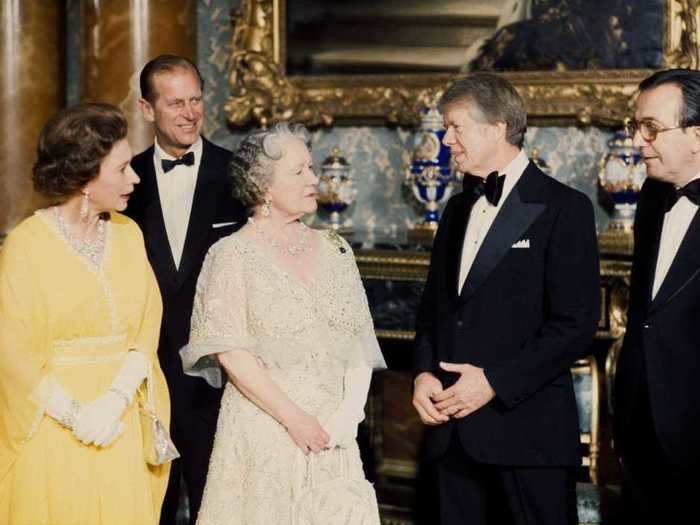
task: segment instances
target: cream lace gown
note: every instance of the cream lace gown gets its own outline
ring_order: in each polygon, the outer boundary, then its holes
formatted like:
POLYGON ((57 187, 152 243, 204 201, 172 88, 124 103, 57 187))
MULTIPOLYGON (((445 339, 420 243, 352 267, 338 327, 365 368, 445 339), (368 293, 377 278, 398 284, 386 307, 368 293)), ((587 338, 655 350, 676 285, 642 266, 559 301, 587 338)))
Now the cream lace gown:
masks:
MULTIPOLYGON (((333 233, 317 233, 319 265, 314 282, 305 284, 276 265, 269 248, 259 245, 242 231, 220 241, 210 249, 200 275, 193 313, 190 344, 181 351, 186 373, 203 376, 213 385, 221 385, 221 371, 213 354, 231 349, 244 349, 251 353, 292 400, 324 424, 337 408, 343 398, 343 376, 349 366, 385 367, 375 336, 365 294, 351 249, 343 239, 333 233)), ((364 477, 357 444, 303 456, 283 426, 247 399, 229 381, 224 392, 198 525, 334 525, 379 525, 379 516, 374 491, 364 477)))

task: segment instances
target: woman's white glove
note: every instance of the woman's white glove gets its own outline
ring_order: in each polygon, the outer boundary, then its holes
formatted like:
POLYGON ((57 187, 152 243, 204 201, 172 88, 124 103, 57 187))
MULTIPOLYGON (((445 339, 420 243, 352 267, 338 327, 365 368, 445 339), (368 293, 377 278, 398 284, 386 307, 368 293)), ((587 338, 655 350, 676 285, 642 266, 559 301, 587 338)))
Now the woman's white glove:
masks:
MULTIPOLYGON (((62 386, 55 380, 51 378, 51 384, 46 411, 48 415, 56 420, 63 426, 73 431, 76 425, 78 416, 83 409, 81 404, 69 396, 62 386)), ((105 436, 100 436, 101 440, 107 443, 111 443, 123 430, 124 426, 120 421, 110 429, 110 432, 105 436)))
POLYGON ((83 408, 78 415, 73 434, 85 445, 94 444, 101 447, 108 446, 123 431, 123 423, 119 420, 127 406, 126 398, 111 389, 83 408))
POLYGON ((108 391, 83 408, 79 413, 74 428, 74 436, 86 445, 93 444, 103 447, 110 445, 123 431, 124 425, 120 420, 125 410, 131 403, 136 390, 147 376, 149 368, 149 364, 145 356, 137 351, 129 351, 122 366, 108 391))
POLYGON ((357 436, 358 425, 363 421, 365 416, 364 409, 366 402, 373 369, 366 367, 359 367, 346 370, 344 377, 344 392, 343 399, 338 408, 329 419, 324 427, 330 436, 330 441, 326 448, 346 448, 353 444, 357 436))
POLYGON ((138 388, 147 376, 150 368, 150 363, 144 354, 138 351, 129 351, 122 367, 115 378, 110 389, 123 394, 130 405, 138 388))
POLYGON ((52 378, 50 378, 50 388, 46 408, 46 413, 66 428, 73 430, 78 415, 82 407, 76 400, 69 396, 61 384, 52 378))

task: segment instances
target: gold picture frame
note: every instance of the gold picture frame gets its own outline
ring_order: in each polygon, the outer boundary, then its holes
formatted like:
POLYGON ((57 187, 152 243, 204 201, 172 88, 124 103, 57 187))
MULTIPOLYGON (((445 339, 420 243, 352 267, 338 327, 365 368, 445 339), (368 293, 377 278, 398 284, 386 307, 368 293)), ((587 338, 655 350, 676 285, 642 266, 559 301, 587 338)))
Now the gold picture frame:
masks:
MULTIPOLYGON (((293 120, 313 125, 329 125, 339 119, 367 120, 373 119, 400 125, 410 125, 416 123, 422 105, 455 78, 455 74, 431 73, 384 75, 287 76, 285 70, 286 50, 285 9, 287 0, 241 0, 240 7, 232 17, 235 25, 231 48, 229 82, 231 94, 225 106, 228 121, 233 126, 252 124, 266 126, 278 121, 293 120)), ((617 125, 629 111, 631 96, 640 80, 649 74, 649 70, 605 70, 531 71, 504 74, 516 87, 524 99, 530 119, 535 122, 549 125, 582 124, 617 125)), ((664 67, 696 67, 700 65, 697 31, 699 20, 700 4, 697 0, 664 0, 664 67)))

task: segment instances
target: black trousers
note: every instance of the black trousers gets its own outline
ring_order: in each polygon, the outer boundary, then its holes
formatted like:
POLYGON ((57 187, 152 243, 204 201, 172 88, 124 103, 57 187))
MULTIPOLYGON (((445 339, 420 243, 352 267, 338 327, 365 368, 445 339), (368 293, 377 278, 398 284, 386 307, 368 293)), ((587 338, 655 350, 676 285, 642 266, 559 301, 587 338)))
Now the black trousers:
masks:
POLYGON ((172 462, 169 481, 161 513, 160 525, 180 525, 177 521, 177 510, 182 506, 180 485, 183 478, 189 503, 189 523, 194 525, 201 504, 208 468, 210 456, 212 451, 218 411, 209 410, 196 413, 181 414, 177 417, 174 413, 171 428, 172 438, 182 457, 172 462))
POLYGON ((698 469, 690 470, 668 467, 664 468, 652 467, 647 463, 636 462, 623 459, 623 519, 620 523, 632 523, 636 525, 680 524, 694 523, 697 518, 698 480, 698 469))
POLYGON ((688 516, 697 516, 697 505, 700 464, 679 466, 671 464, 658 439, 652 425, 650 413, 644 415, 640 413, 634 428, 634 439, 622 456, 622 487, 623 519, 620 523, 633 523, 637 525, 666 523, 671 524, 693 523, 695 519, 688 516))
POLYGON ((628 436, 621 458, 622 462, 622 523, 632 523, 636 525, 653 524, 676 524, 695 523, 698 519, 688 517, 697 515, 697 506, 700 464, 672 465, 658 438, 652 418, 646 382, 642 382, 636 396, 637 402, 627 415, 624 425, 628 436))
POLYGON ((437 480, 440 525, 577 525, 575 471, 569 467, 516 467, 484 464, 475 461, 465 453, 455 433, 445 455, 439 459, 434 472, 437 480))

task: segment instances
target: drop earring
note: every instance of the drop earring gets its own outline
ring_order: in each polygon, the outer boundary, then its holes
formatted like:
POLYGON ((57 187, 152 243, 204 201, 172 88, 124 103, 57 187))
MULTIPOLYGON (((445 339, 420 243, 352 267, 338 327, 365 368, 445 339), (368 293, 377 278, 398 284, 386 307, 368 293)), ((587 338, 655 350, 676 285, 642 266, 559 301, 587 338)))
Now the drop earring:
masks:
POLYGON ((86 190, 82 192, 83 196, 80 207, 79 214, 80 218, 83 222, 87 222, 89 213, 89 192, 86 190))
POLYGON ((261 211, 262 216, 267 217, 269 217, 271 213, 271 201, 269 198, 265 198, 264 201, 261 211))

